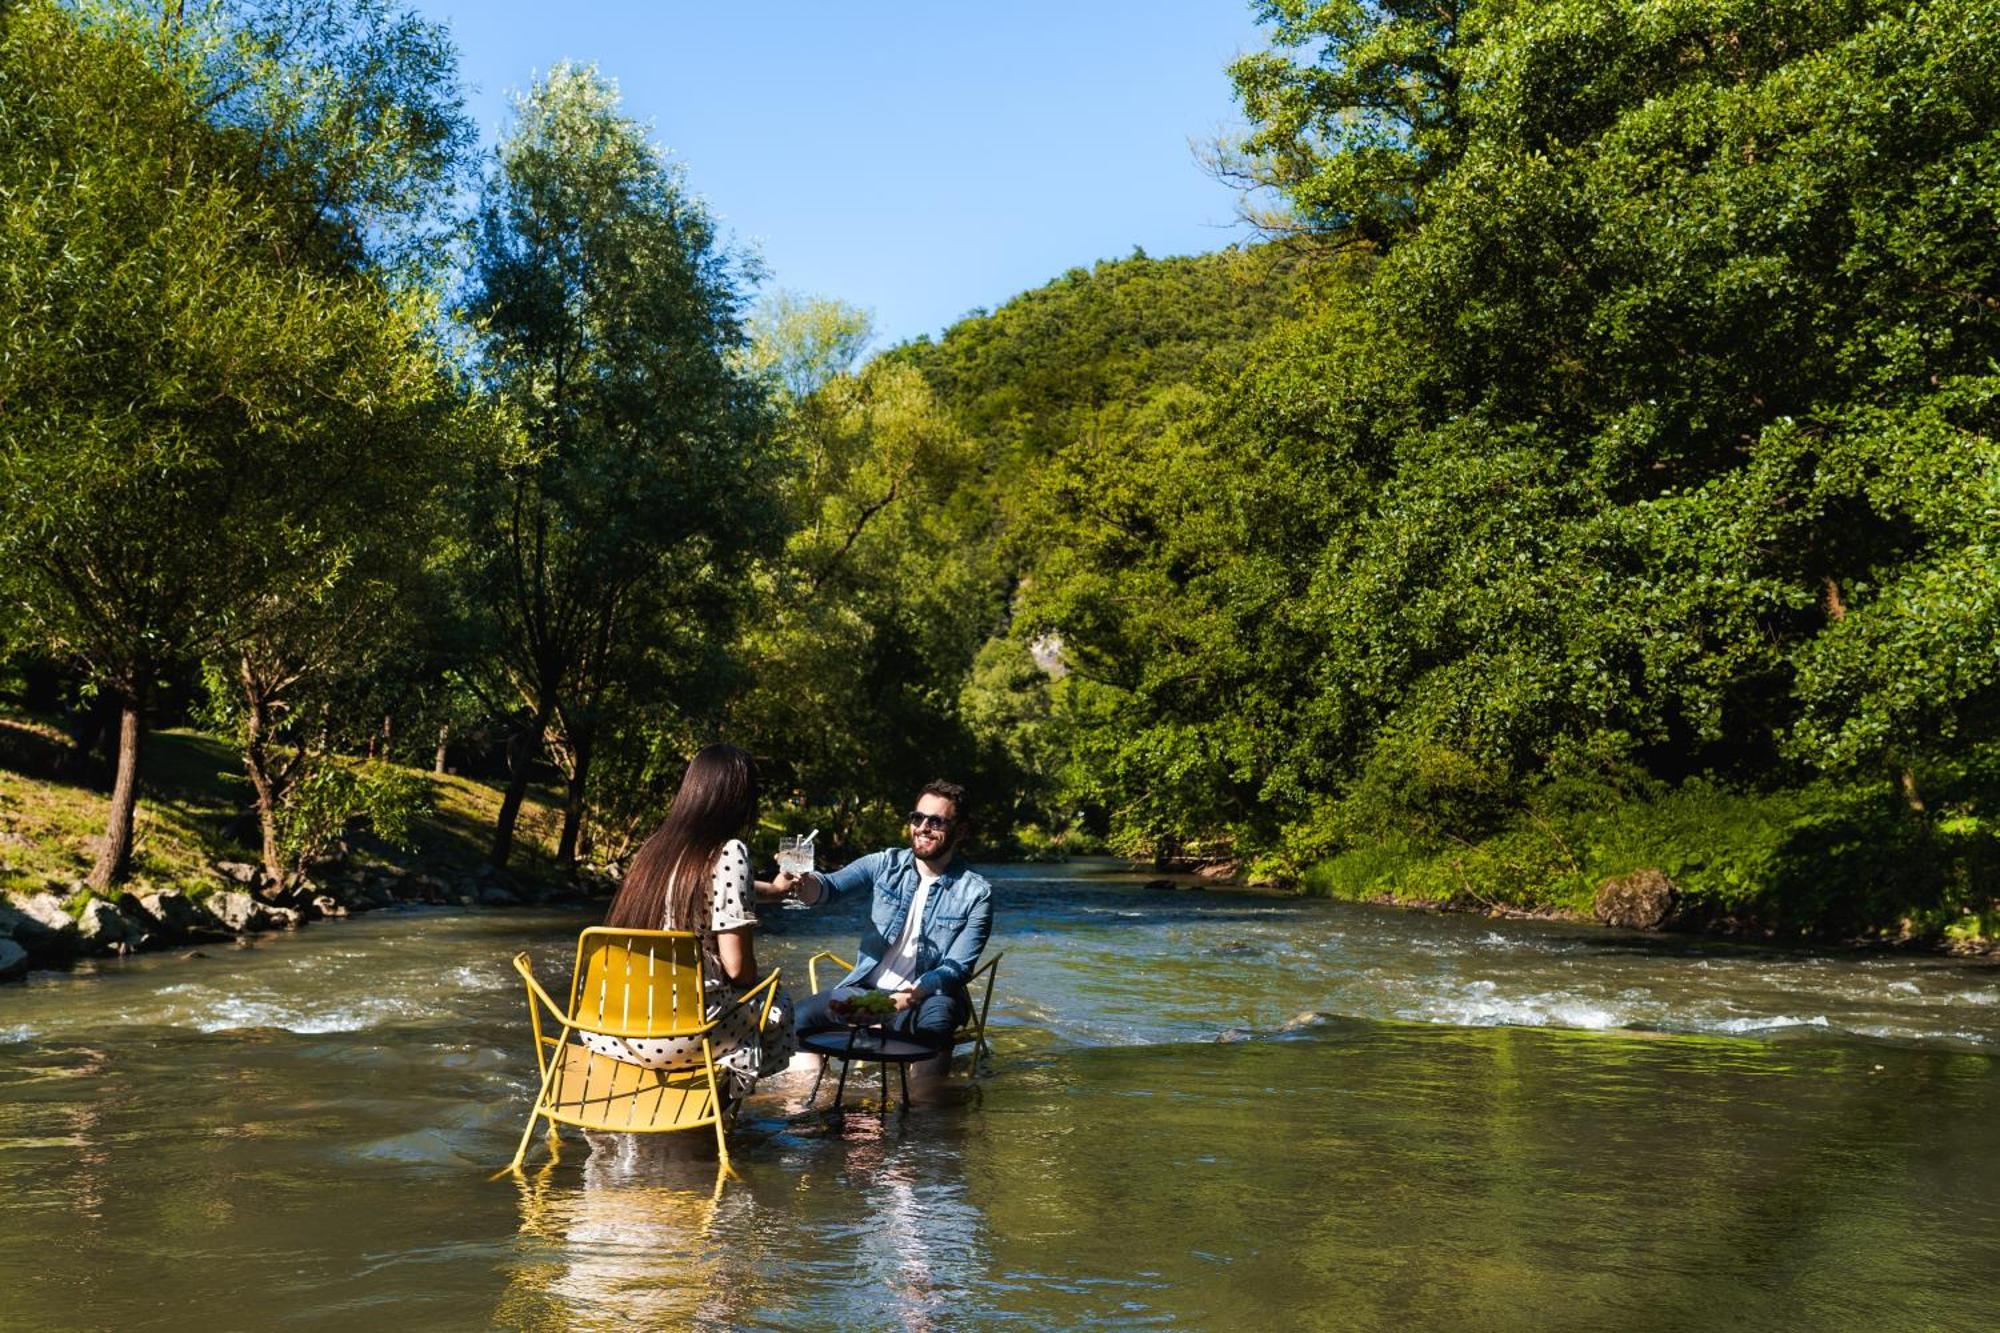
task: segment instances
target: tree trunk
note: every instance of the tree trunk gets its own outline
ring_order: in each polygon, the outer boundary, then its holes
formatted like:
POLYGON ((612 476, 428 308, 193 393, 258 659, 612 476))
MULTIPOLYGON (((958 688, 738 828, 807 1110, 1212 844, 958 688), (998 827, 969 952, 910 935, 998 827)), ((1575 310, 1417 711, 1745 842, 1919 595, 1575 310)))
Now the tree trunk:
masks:
POLYGON ((450 731, 448 725, 441 725, 439 729, 435 753, 433 771, 435 775, 442 776, 446 774, 447 750, 450 731))
POLYGON ((539 702, 529 727, 516 735, 510 742, 510 778, 499 814, 490 860, 496 868, 505 868, 511 856, 516 824, 525 796, 533 763, 541 754, 553 708, 552 702, 539 702))
POLYGON ((1920 816, 1925 813, 1926 807, 1917 783, 1914 771, 1907 766, 1899 763, 1896 771, 1897 787, 1909 812, 1913 815, 1920 816))
POLYGON ((576 865, 580 832, 585 812, 588 776, 593 749, 591 738, 586 736, 573 738, 573 760, 567 786, 564 820, 557 855, 558 865, 563 872, 572 874, 576 865))
POLYGON ((87 882, 91 888, 103 890, 123 880, 129 868, 133 837, 137 795, 137 776, 141 735, 141 705, 135 693, 128 693, 121 702, 118 734, 119 738, 116 774, 103 844, 87 882))
POLYGON ((275 807, 280 796, 278 779, 273 771, 269 751, 269 701, 259 687, 246 657, 242 664, 241 677, 247 708, 244 760, 246 771, 253 787, 259 824, 261 860, 266 872, 275 883, 283 880, 275 807))

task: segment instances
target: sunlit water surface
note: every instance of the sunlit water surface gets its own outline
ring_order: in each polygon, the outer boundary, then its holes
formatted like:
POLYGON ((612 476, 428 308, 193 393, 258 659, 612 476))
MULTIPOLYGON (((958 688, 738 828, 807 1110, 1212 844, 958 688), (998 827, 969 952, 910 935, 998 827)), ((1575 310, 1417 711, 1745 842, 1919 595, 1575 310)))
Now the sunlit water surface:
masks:
MULTIPOLYGON (((712 1147, 676 1141, 639 1153, 589 1149, 572 1135, 556 1164, 498 1182, 533 1089, 523 1001, 506 959, 527 946, 547 980, 560 980, 581 915, 386 912, 196 959, 148 958, 0 991, 0 1327, 897 1327, 1150 1325, 1393 1328, 1980 1328, 2000 1325, 2000 971, 1938 960, 1795 953, 1226 893, 1150 892, 1117 873, 995 870, 1001 964, 989 1076, 938 1090, 905 1117, 860 1110, 836 1125, 802 1105, 809 1079, 767 1083, 732 1139, 741 1177, 717 1190, 712 1147)), ((817 948, 852 946, 860 904, 772 913, 759 948, 803 989, 804 959, 817 948)))

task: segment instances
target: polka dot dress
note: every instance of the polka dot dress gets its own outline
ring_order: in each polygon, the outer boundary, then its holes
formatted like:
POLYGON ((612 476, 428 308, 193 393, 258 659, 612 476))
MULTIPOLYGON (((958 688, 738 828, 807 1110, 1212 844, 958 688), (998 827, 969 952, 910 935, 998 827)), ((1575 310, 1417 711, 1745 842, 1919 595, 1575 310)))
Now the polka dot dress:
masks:
MULTIPOLYGON (((756 1028, 761 1003, 737 1008, 709 1035, 720 1073, 727 1075, 739 1094, 746 1093, 758 1078, 786 1068, 796 1050, 791 996, 779 987, 762 1040, 756 1028)), ((710 932, 757 926, 749 849, 738 839, 723 845, 711 874, 710 932)), ((578 1032, 588 1049, 621 1061, 655 1069, 683 1069, 700 1067, 700 1039, 627 1040, 589 1032, 578 1032)), ((701 940, 710 1018, 728 1008, 740 993, 723 977, 710 933, 701 940)), ((670 921, 661 928, 678 928, 670 921)))

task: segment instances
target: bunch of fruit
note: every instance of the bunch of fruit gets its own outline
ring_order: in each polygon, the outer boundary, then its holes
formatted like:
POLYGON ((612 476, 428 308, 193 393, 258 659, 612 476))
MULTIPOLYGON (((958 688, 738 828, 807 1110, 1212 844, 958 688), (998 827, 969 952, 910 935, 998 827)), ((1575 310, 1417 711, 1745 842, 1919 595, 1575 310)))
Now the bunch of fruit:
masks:
POLYGON ((836 1016, 849 1021, 874 1022, 889 1017, 897 1011, 890 991, 868 990, 830 1001, 829 1008, 836 1016))

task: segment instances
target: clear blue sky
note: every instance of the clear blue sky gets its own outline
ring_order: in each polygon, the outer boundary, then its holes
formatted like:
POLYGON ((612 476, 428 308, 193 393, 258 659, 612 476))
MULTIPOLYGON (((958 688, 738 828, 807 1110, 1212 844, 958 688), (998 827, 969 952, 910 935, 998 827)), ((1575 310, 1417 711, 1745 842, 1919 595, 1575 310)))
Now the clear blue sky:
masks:
POLYGON ((414 0, 418 11, 449 23, 459 46, 473 113, 490 145, 514 93, 559 59, 592 62, 620 83, 629 114, 651 123, 735 241, 756 249, 769 272, 766 285, 847 300, 873 310, 881 345, 939 330, 975 307, 990 308, 1073 267, 1142 247, 1153 256, 1210 251, 1246 237, 1235 221, 1235 193, 1203 174, 1188 145, 1241 124, 1223 68, 1236 53, 1264 45, 1245 0, 1001 0, 994 3, 762 0, 414 0))

